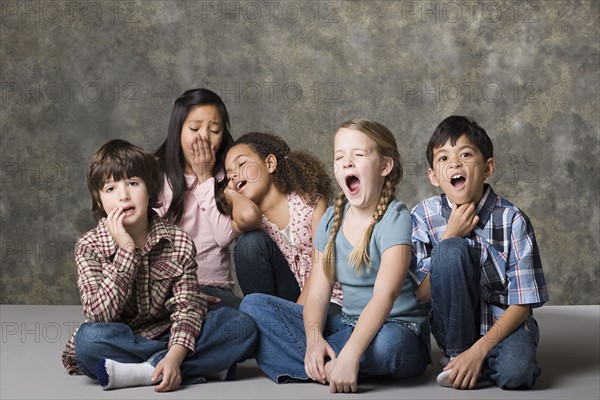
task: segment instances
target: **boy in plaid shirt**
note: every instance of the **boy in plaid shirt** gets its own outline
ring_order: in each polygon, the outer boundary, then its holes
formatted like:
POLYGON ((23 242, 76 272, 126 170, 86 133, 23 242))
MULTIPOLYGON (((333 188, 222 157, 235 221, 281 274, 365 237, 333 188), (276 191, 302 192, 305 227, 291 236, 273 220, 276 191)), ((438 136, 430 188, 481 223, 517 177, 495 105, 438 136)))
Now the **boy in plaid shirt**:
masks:
POLYGON ((417 293, 421 299, 430 299, 432 308, 430 316, 432 333, 446 357, 447 364, 437 378, 439 385, 464 389, 478 387, 492 383, 504 389, 531 388, 540 372, 535 355, 540 332, 531 310, 549 300, 535 236, 530 220, 520 209, 495 193, 485 180, 494 173, 493 145, 486 132, 473 120, 460 116, 450 116, 439 124, 427 146, 427 156, 430 166, 428 173, 431 183, 444 193, 422 201, 412 209, 414 262, 411 268, 411 275, 420 285, 417 293))
POLYGON ((163 184, 161 169, 153 156, 123 140, 112 140, 100 148, 91 160, 88 171, 88 185, 93 201, 92 211, 99 224, 77 240, 74 252, 78 271, 78 286, 86 320, 69 341, 62 357, 65 368, 72 374, 82 373, 98 381, 104 389, 157 384, 155 390, 161 392, 176 390, 180 384, 203 383, 206 377, 231 378, 237 364, 253 354, 257 337, 256 324, 247 315, 226 306, 207 312, 207 297, 201 293, 196 275, 195 246, 190 237, 177 226, 167 223, 154 212, 163 184))

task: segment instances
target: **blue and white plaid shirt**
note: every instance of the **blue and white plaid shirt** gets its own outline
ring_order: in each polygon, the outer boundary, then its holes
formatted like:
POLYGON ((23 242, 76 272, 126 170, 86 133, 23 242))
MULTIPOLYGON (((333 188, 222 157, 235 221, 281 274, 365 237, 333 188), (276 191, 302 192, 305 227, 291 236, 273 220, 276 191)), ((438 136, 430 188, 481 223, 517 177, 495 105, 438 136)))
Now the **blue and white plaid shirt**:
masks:
MULTIPOLYGON (((511 304, 530 304, 534 307, 539 307, 548 300, 548 294, 538 249, 533 228, 529 219, 522 211, 505 199, 495 194, 490 186, 486 185, 484 194, 477 207, 476 211, 480 219, 474 230, 465 239, 480 256, 481 274, 481 323, 480 332, 483 336, 492 326, 501 313, 511 304)), ((429 274, 432 250, 440 242, 447 225, 452 209, 446 196, 444 194, 423 200, 412 209, 413 229, 412 235, 413 249, 413 259, 410 275, 420 284, 429 274)), ((531 308, 529 319, 533 319, 531 308)))

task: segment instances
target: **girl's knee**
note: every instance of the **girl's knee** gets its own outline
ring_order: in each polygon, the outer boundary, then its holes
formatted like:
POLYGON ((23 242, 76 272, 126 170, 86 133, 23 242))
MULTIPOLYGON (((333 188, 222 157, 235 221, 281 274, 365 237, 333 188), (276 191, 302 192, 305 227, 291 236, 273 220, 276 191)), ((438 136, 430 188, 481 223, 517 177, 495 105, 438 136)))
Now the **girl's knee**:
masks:
POLYGON ((265 308, 269 308, 267 299, 268 295, 263 294, 259 293, 247 294, 244 298, 243 298, 239 308, 241 312, 246 314, 255 319, 265 312, 265 308))
POLYGON ((240 327, 240 332, 246 332, 243 334, 240 336, 251 336, 256 334, 257 330, 256 322, 251 316, 246 313, 236 310, 232 308, 227 307, 223 309, 227 311, 225 316, 227 321, 240 327))
POLYGON ((233 252, 233 258, 237 268, 251 267, 260 259, 264 258, 269 240, 272 240, 266 233, 261 230, 253 230, 255 231, 250 231, 243 234, 237 239, 233 252))
POLYGON ((261 230, 252 230, 244 233, 237 238, 233 254, 250 260, 255 253, 262 253, 271 240, 270 236, 265 232, 261 230))

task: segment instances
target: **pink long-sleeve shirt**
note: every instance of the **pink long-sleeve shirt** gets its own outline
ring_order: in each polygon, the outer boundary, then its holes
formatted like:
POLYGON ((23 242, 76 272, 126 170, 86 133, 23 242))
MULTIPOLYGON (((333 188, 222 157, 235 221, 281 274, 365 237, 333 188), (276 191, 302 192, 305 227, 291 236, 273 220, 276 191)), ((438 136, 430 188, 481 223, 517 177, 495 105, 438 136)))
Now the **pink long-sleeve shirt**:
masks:
MULTIPOLYGON (((177 225, 191 236, 195 244, 197 253, 196 260, 198 267, 198 281, 202 285, 225 287, 233 290, 234 284, 231 272, 231 260, 229 248, 235 237, 231 224, 231 218, 220 213, 217 208, 214 193, 214 177, 198 185, 195 175, 185 175, 187 187, 193 189, 186 192, 184 196, 184 212, 181 220, 177 225)), ((165 183, 161 200, 162 206, 156 211, 162 216, 166 213, 171 203, 173 195, 169 182, 165 176, 165 183)))

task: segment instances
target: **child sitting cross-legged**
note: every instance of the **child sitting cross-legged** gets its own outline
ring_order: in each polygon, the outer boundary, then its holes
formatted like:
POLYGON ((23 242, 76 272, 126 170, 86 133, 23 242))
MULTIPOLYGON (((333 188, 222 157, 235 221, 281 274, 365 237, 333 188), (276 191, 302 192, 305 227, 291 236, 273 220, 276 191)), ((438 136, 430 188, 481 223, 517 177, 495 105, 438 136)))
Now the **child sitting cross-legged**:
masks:
POLYGON ((105 389, 156 384, 155 391, 162 392, 176 390, 179 385, 204 382, 206 378, 232 379, 236 364, 253 355, 257 335, 256 324, 246 315, 227 306, 208 312, 206 297, 200 290, 196 272, 195 247, 189 235, 176 226, 168 223, 155 213, 163 183, 163 177, 156 159, 147 152, 122 140, 112 140, 101 147, 92 158, 88 170, 88 185, 92 199, 92 211, 98 222, 97 226, 79 238, 74 250, 78 274, 77 283, 86 320, 72 336, 63 353, 62 362, 70 374, 82 373, 96 380, 105 389))

